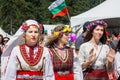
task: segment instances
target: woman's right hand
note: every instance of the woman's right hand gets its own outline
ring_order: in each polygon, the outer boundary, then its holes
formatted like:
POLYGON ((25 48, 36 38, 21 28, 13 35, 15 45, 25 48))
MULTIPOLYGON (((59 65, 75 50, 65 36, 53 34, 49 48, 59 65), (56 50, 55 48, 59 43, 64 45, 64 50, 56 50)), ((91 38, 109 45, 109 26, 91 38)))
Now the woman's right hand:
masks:
POLYGON ((87 68, 93 64, 91 63, 94 63, 96 57, 94 53, 94 49, 91 49, 89 53, 89 58, 87 62, 86 60, 86 62, 82 64, 82 68, 87 68))
POLYGON ((94 49, 91 49, 89 53, 89 57, 88 62, 90 63, 94 63, 96 56, 94 52, 94 49))

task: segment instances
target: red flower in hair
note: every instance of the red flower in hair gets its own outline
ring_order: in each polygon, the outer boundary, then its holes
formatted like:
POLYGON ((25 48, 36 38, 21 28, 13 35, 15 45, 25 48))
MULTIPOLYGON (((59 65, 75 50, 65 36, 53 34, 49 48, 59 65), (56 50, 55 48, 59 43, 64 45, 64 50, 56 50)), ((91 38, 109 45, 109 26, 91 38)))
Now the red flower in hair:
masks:
POLYGON ((109 34, 108 30, 107 32, 106 30, 106 36, 110 35, 109 34))
POLYGON ((39 26, 42 31, 43 28, 43 24, 40 24, 39 26))
POLYGON ((24 30, 28 29, 27 28, 27 24, 25 23, 23 24, 21 29, 24 30))

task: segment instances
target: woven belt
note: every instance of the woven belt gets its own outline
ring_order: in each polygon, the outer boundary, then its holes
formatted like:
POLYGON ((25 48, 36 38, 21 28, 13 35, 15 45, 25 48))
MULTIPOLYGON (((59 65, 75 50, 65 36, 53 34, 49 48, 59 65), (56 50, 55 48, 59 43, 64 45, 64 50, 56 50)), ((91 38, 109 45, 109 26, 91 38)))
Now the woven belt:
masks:
POLYGON ((17 71, 17 79, 21 79, 25 80, 23 79, 27 80, 25 79, 36 80, 42 80, 43 78, 43 73, 39 71, 17 71))
POLYGON ((106 68, 103 66, 95 66, 91 67, 95 70, 99 70, 104 69, 106 68))
POLYGON ((70 71, 58 71, 57 74, 60 75, 66 75, 70 74, 70 71))
POLYGON ((18 80, 19 78, 22 79, 32 79, 36 80, 35 79, 37 80, 40 79, 38 80, 43 79, 43 76, 41 76, 31 75, 33 76, 25 75, 17 75, 18 80))

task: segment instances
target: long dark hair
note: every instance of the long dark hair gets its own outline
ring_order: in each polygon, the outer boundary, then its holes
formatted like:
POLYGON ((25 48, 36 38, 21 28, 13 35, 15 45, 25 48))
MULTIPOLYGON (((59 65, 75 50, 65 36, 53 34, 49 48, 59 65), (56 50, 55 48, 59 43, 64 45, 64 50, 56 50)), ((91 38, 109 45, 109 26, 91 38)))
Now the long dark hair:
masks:
POLYGON ((119 39, 116 49, 116 51, 120 52, 120 39, 119 39))
POLYGON ((103 25, 104 28, 103 35, 100 40, 101 43, 105 44, 107 39, 106 35, 105 31, 106 33, 106 29, 105 29, 107 25, 106 24, 103 20, 99 20, 101 21, 95 21, 91 22, 90 27, 89 25, 89 30, 90 30, 84 39, 84 42, 88 42, 90 39, 91 41, 91 39, 93 35, 92 36, 93 31, 98 25, 102 27, 103 25))
POLYGON ((1 39, 2 39, 0 43, 1 44, 3 45, 3 36, 4 35, 0 34, 1 39))

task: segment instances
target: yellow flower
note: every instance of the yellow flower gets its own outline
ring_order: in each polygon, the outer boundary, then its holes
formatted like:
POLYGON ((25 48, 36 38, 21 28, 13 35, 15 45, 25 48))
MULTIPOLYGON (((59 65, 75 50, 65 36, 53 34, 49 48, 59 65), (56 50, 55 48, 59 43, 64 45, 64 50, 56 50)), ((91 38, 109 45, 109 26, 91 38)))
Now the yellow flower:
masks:
POLYGON ((54 30, 54 35, 57 36, 59 35, 59 32, 55 32, 54 30))
POLYGON ((67 28, 65 28, 64 27, 63 32, 67 32, 67 28))
POLYGON ((66 26, 63 30, 63 32, 70 32, 71 30, 71 28, 67 26, 67 28, 66 26))
POLYGON ((70 26, 68 29, 68 32, 72 31, 71 30, 70 26))

